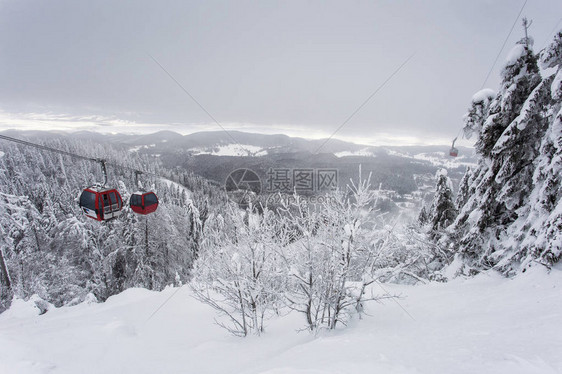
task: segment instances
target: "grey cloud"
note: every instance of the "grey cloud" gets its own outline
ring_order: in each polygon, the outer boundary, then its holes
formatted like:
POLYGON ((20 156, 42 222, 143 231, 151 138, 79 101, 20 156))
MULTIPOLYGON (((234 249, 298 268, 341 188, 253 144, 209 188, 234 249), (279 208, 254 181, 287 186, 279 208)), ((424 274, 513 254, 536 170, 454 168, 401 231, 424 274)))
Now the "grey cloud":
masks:
MULTIPOLYGON (((146 123, 209 123, 209 119, 147 56, 152 53, 220 122, 256 124, 270 130, 278 124, 288 124, 328 133, 337 128, 409 54, 416 51, 415 58, 342 130, 341 135, 352 137, 393 132, 447 137, 457 132, 471 96, 479 88, 521 5, 510 0, 458 2, 443 1, 417 2, 396 1, 352 2, 289 1, 279 2, 163 1, 3 1, 0 5, 0 108, 8 112, 60 112, 75 116, 96 115, 146 123)), ((562 13, 562 3, 555 1, 529 2, 524 13, 535 21, 531 30, 538 44, 542 43, 562 13)), ((499 65, 487 86, 496 87, 499 65)), ((520 37, 521 30, 517 27, 507 47, 520 37)))

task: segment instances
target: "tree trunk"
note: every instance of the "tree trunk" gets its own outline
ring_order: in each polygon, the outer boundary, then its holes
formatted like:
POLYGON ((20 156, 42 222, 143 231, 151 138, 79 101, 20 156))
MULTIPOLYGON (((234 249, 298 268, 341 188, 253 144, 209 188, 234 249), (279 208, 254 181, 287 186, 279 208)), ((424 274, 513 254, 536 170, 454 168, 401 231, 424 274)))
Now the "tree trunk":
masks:
POLYGON ((240 287, 239 281, 235 281, 234 284, 237 290, 238 294, 239 301, 240 307, 240 311, 242 319, 243 335, 244 337, 248 335, 248 328, 246 320, 246 312, 244 306, 244 301, 240 287))
POLYGON ((9 292, 12 292, 12 288, 10 279, 6 263, 5 262, 3 252, 1 248, 0 250, 0 271, 1 275, 0 280, 2 284, 4 284, 9 292))

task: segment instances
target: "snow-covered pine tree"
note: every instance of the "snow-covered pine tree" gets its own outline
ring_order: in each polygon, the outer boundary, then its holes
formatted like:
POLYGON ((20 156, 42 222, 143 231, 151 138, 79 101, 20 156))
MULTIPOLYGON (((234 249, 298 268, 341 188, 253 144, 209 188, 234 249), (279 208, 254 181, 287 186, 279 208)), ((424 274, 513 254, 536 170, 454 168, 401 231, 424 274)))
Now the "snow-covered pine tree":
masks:
POLYGON ((457 209, 454 202, 453 187, 451 180, 447 175, 447 169, 439 169, 436 174, 436 189, 431 208, 429 220, 430 228, 430 237, 434 239, 440 238, 444 229, 454 222, 457 214, 457 209))
POLYGON ((0 244, 6 269, 2 269, 2 287, 7 287, 9 283, 11 292, 2 292, 3 300, 2 304, 5 305, 11 301, 6 299, 9 293, 29 297, 34 293, 36 280, 32 275, 42 266, 36 262, 44 255, 42 244, 42 235, 38 235, 38 222, 40 218, 40 214, 27 197, 5 194, 0 192, 0 219, 2 238, 0 238, 0 244))
MULTIPOLYGON (((0 313, 9 308, 13 297, 13 293, 11 281, 6 262, 4 258, 4 251, 3 246, 0 249, 0 313)), ((0 228, 0 235, 4 236, 5 235, 0 228)))
POLYGON ((465 137, 470 138, 474 133, 478 134, 482 129, 488 116, 491 104, 497 94, 492 90, 487 88, 481 90, 473 95, 470 108, 464 117, 464 126, 463 130, 465 137))
POLYGON ((425 204, 424 204, 421 209, 417 220, 420 226, 424 226, 425 225, 429 222, 430 216, 425 204))
MULTIPOLYGON (((523 38, 517 43, 508 56, 506 64, 501 73, 502 80, 500 89, 494 100, 490 104, 488 114, 479 133, 478 139, 476 145, 477 152, 483 157, 490 158, 492 150, 502 134, 518 115, 524 103, 534 88, 538 85, 541 80, 537 63, 537 57, 532 50, 532 43, 530 38, 523 38)), ((469 111, 468 118, 479 125, 478 115, 469 111)), ((474 104, 471 109, 475 107, 474 104)))
POLYGON ((8 212, 7 205, 9 202, 9 195, 0 194, 0 313, 7 309, 10 305, 14 294, 12 283, 8 267, 8 260, 13 250, 13 242, 11 226, 12 226, 10 214, 4 214, 8 212))
POLYGON ((496 267, 507 273, 514 271, 517 263, 527 255, 521 249, 522 234, 518 233, 529 214, 529 200, 537 178, 535 170, 538 159, 544 148, 544 137, 549 125, 549 115, 551 103, 550 94, 552 77, 541 78, 537 63, 537 58, 532 51, 532 40, 524 37, 515 47, 509 55, 506 65, 502 71, 502 81, 500 90, 489 106, 486 116, 474 110, 475 105, 474 101, 465 120, 467 135, 472 131, 479 133, 475 148, 480 157, 477 168, 472 172, 469 190, 469 197, 461 208, 460 213, 450 231, 454 241, 452 245, 458 248, 471 267, 478 269, 492 267, 496 267))
POLYGON ((455 203, 456 207, 462 207, 467 202, 471 192, 470 189, 472 176, 472 171, 470 167, 468 167, 460 182, 456 198, 455 199, 455 203))
POLYGON ((550 100, 549 88, 552 78, 547 78, 538 84, 526 100, 520 113, 504 131, 492 149, 493 161, 492 169, 497 171, 495 175, 495 181, 501 188, 497 197, 497 201, 505 206, 507 210, 511 212, 515 211, 527 202, 530 190, 534 168, 534 160, 538 156, 542 137, 548 125, 547 105, 550 100))
POLYGON ((509 234, 520 239, 520 248, 510 248, 510 253, 516 253, 525 266, 535 260, 549 267, 562 258, 562 30, 557 32, 552 42, 541 53, 540 64, 543 69, 556 69, 555 74, 545 80, 545 85, 549 85, 550 95, 547 113, 548 126, 542 138, 539 155, 536 160, 536 167, 532 178, 534 187, 531 193, 527 216, 525 220, 521 220, 509 230, 509 234))

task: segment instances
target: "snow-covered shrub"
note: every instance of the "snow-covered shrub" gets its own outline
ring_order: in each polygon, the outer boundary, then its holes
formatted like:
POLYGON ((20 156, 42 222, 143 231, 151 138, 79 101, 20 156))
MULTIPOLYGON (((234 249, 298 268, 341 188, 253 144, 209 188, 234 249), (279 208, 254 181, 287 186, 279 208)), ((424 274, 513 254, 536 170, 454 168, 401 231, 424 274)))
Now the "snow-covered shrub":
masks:
POLYGON ((264 209, 262 214, 255 213, 251 205, 244 213, 231 205, 224 215, 211 216, 205 230, 199 258, 194 269, 195 279, 190 283, 197 298, 215 308, 222 316, 226 316, 228 323, 218 318, 216 323, 237 336, 258 335, 264 331, 264 321, 279 308, 280 299, 285 287, 285 281, 280 269, 279 248, 280 243, 276 218, 273 212, 264 209))
POLYGON ((290 308, 304 314, 306 319, 306 328, 312 331, 322 328, 334 329, 339 324, 345 325, 353 314, 362 313, 365 302, 379 298, 379 295, 367 294, 368 286, 377 281, 375 272, 377 260, 386 243, 383 238, 376 239, 373 235, 377 226, 376 198, 370 184, 370 178, 362 179, 360 174, 358 183, 351 182, 346 193, 336 192, 328 196, 321 205, 311 205, 297 196, 293 204, 285 207, 283 217, 287 222, 284 227, 292 226, 300 235, 298 239, 283 249, 284 263, 288 266, 289 286, 287 293, 288 304, 290 308))
POLYGON ((362 312, 365 302, 381 297, 370 293, 369 285, 377 281, 377 271, 383 250, 388 246, 388 236, 377 236, 383 231, 377 229, 376 196, 370 185, 370 178, 364 179, 360 177, 358 183, 351 182, 346 192, 336 192, 325 197, 321 203, 313 204, 296 195, 290 202, 286 202, 274 212, 264 207, 260 213, 248 210, 244 213, 236 208, 223 210, 223 214, 211 217, 205 230, 199 258, 196 264, 192 286, 197 298, 215 308, 229 322, 219 319, 217 323, 236 335, 260 334, 264 329, 264 322, 268 316, 279 312, 283 302, 288 308, 303 314, 306 321, 306 329, 313 331, 323 328, 333 329, 340 324, 345 325, 352 316, 362 312))

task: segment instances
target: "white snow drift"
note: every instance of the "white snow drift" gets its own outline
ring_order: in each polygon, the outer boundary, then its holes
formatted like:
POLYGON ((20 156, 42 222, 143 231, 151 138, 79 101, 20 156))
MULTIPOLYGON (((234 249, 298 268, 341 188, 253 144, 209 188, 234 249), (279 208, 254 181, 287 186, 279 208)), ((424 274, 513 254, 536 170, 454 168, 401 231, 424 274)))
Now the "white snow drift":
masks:
POLYGON ((400 303, 413 319, 394 302, 388 300, 383 304, 371 304, 368 308, 369 317, 354 321, 347 327, 331 332, 321 332, 318 336, 296 331, 303 326, 302 316, 294 313, 270 321, 266 333, 260 337, 238 338, 231 336, 214 324, 214 310, 192 298, 189 287, 154 292, 141 289, 130 289, 99 304, 85 303, 72 307, 53 309, 42 315, 38 315, 33 303, 16 300, 11 309, 0 315, 0 373, 248 373, 274 374, 295 373, 526 373, 562 373, 562 328, 559 322, 562 316, 562 267, 558 266, 548 275, 545 268, 536 267, 514 279, 505 279, 494 273, 482 274, 472 279, 415 286, 383 285, 389 292, 402 294, 400 303), (150 319, 151 314, 172 295, 171 299, 150 319))

